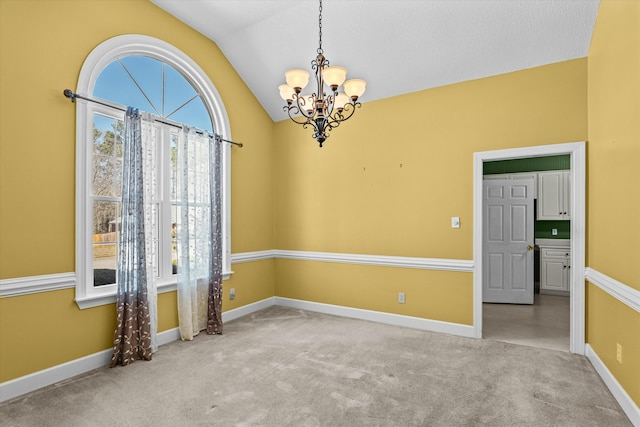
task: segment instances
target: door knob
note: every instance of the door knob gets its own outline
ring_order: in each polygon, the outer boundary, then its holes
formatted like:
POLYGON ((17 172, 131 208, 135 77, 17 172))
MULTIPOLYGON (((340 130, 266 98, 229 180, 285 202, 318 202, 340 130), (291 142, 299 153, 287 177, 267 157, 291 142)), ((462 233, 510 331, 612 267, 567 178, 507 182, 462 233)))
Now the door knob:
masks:
POLYGON ((527 251, 528 250, 530 251, 534 249, 534 246, 530 245, 528 245, 527 247, 527 251))

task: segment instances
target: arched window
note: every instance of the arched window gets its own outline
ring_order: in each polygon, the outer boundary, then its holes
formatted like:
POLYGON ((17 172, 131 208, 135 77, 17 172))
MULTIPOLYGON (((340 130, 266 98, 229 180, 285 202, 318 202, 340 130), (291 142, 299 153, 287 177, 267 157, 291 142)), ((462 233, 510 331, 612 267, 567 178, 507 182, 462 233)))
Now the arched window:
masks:
MULTIPOLYGON (((158 119, 154 128, 158 145, 156 163, 161 190, 156 199, 158 229, 154 231, 154 273, 159 292, 175 289, 177 264, 175 232, 178 205, 175 199, 176 146, 179 128, 175 124, 184 124, 204 130, 212 131, 230 139, 228 120, 221 100, 211 81, 193 61, 175 47, 154 38, 137 35, 126 35, 107 40, 92 51, 83 64, 76 93, 105 101, 101 104, 78 99, 77 115, 76 220, 76 301, 81 308, 114 302, 116 288, 115 279, 121 198, 123 107, 131 106, 152 114, 158 119)), ((229 146, 224 146, 222 178, 223 208, 223 265, 226 278, 230 273, 230 230, 229 223, 230 155, 229 146)))

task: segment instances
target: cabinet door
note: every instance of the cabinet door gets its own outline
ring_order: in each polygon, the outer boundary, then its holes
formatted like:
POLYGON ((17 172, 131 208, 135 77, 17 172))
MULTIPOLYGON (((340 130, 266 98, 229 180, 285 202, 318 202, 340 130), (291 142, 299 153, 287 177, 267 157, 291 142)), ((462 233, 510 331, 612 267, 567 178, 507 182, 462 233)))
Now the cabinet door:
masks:
POLYGON ((567 264, 565 260, 561 259, 543 259, 541 263, 541 270, 540 285, 541 289, 564 291, 568 290, 567 283, 567 279, 568 275, 567 270, 567 264))
POLYGON ((564 186, 563 171, 552 171, 548 172, 542 172, 538 173, 538 199, 537 220, 560 220, 564 219, 564 209, 563 198, 564 186))

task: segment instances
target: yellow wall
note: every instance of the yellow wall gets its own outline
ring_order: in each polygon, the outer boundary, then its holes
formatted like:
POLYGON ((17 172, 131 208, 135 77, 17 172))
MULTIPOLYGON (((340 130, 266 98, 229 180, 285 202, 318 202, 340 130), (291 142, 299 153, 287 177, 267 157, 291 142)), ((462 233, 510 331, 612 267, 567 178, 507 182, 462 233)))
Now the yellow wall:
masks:
MULTIPOLYGON (((588 218, 587 242, 588 266, 640 291, 640 196, 640 2, 631 0, 617 1, 603 0, 600 5, 588 59, 588 218), (624 222, 616 223, 616 218, 622 218, 624 222)), ((588 288, 587 325, 588 342, 633 399, 640 407, 640 314, 590 284, 588 288), (622 365, 616 361, 616 343, 623 346, 622 365)))
MULTIPOLYGON (((275 124, 275 201, 276 243, 278 249, 471 260, 473 256, 473 152, 586 140, 587 128, 586 91, 587 59, 579 59, 367 103, 319 148, 310 137, 310 131, 285 121, 275 124), (451 216, 461 217, 461 229, 451 229, 451 216)), ((470 273, 408 270, 390 268, 278 260, 276 273, 276 295, 465 324, 472 324, 473 281, 470 273), (397 304, 397 292, 406 292, 407 304, 397 304)))
MULTIPOLYGON (((146 0, 32 0, 0 0, 0 113, 0 279, 73 272, 75 243, 75 106, 61 94, 64 88, 75 89, 82 64, 93 48, 111 37, 133 33, 152 36, 172 44, 193 59, 209 76, 223 99, 229 117, 233 139, 245 143, 245 148, 232 150, 232 219, 233 253, 273 249, 272 166, 272 121, 215 44, 146 0)), ((0 383, 11 379, 110 348, 115 327, 115 310, 113 304, 80 311, 75 303, 73 288, 38 294, 0 299, 0 383)), ((274 262, 244 263, 237 268, 232 280, 224 283, 226 291, 232 282, 238 296, 232 303, 225 292, 224 311, 274 294, 274 262)), ((174 292, 159 296, 159 327, 161 331, 178 326, 174 292)))
MULTIPOLYGON (((479 151, 586 140, 588 135, 588 266, 640 290, 640 199, 636 196, 640 177, 639 35, 640 5, 637 1, 602 1, 588 61, 580 59, 365 103, 353 119, 335 132, 320 150, 310 138, 310 132, 285 120, 274 125, 215 44, 145 0, 22 0, 0 0, 0 237, 0 279, 74 271, 75 107, 60 94, 64 88, 75 88, 82 62, 93 48, 110 37, 133 32, 160 38, 186 53, 205 70, 221 94, 230 119, 233 139, 245 143, 245 148, 232 150, 232 252, 284 249, 472 260, 472 154, 479 151), (611 228, 611 217, 624 212, 625 227, 611 228), (462 228, 450 229, 450 216, 461 216, 462 228), (41 244, 43 235, 56 246, 41 244)), ((472 324, 472 274, 287 260, 266 260, 233 265, 235 273, 225 284, 225 311, 274 295, 465 324, 472 324), (397 292, 407 292, 407 304, 396 304, 397 292), (230 287, 236 288, 236 300, 227 299, 230 287)), ((109 348, 116 322, 113 304, 80 311, 73 301, 74 289, 0 299, 0 383, 109 348)), ((587 285, 587 340, 636 402, 640 402, 640 361, 639 315, 592 285, 587 285), (615 343, 623 344, 623 365, 615 362, 615 343)), ((175 292, 159 295, 159 331, 177 326, 175 292)))
POLYGON ((277 281, 276 292, 278 296, 335 305, 383 312, 468 325, 473 325, 472 286, 472 273, 455 273, 433 270, 409 269, 337 263, 328 263, 279 259, 276 263, 276 273, 277 281), (406 296, 406 304, 397 304, 398 292, 404 292, 406 296))

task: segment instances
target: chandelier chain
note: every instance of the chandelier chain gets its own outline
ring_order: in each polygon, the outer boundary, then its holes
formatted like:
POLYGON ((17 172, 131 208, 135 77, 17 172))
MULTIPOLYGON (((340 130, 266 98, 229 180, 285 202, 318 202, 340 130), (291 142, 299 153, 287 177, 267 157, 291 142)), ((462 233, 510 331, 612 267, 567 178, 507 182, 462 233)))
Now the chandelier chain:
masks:
POLYGON ((320 0, 319 3, 319 47, 317 51, 318 54, 323 54, 322 43, 322 0, 320 0))

